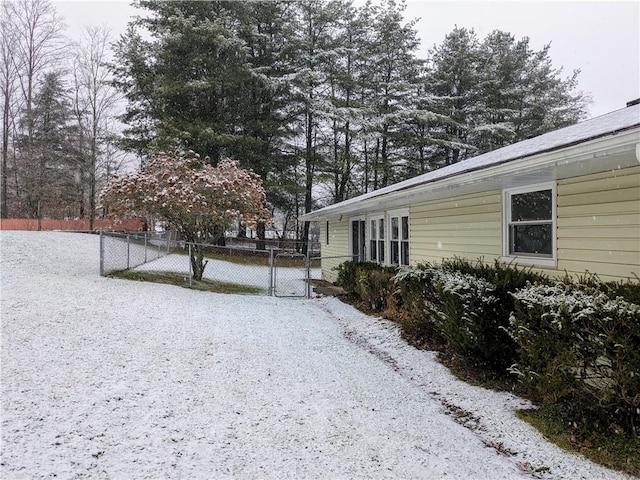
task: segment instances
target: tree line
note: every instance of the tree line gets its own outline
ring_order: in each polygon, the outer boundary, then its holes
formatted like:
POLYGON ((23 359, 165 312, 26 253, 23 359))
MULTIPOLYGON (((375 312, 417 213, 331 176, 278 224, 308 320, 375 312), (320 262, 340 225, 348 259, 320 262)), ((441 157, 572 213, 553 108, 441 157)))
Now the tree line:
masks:
MULTIPOLYGON (((113 45, 114 58, 109 70, 113 88, 127 99, 121 119, 125 126, 118 140, 118 147, 136 154, 142 166, 159 151, 190 150, 209 156, 213 165, 226 156, 238 160, 243 168, 251 168, 262 178, 271 212, 279 219, 281 229, 295 231, 306 240, 309 226, 297 224, 297 216, 319 206, 334 203, 572 123, 585 117, 588 98, 577 89, 577 71, 566 76, 551 62, 549 45, 536 52, 527 38, 517 39, 507 32, 495 31, 480 39, 473 30, 456 27, 422 59, 417 55, 420 45, 415 20, 406 20, 404 3, 391 0, 358 4, 347 0, 163 2, 136 0, 142 14, 130 21, 126 32, 113 45)), ((13 128, 22 133, 10 141, 15 165, 37 172, 40 128, 36 113, 40 112, 44 85, 41 79, 30 102, 24 102, 13 128)), ((98 168, 107 139, 97 133, 95 144, 83 139, 90 170, 98 171, 96 185, 109 169, 98 168)), ((79 127, 71 121, 65 138, 77 138, 79 127)), ((95 203, 85 203, 83 215, 96 213, 95 203)), ((85 198, 97 198, 87 182, 85 198)), ((27 174, 22 180, 20 192, 26 196, 27 174)), ((67 154, 74 150, 69 146, 55 150, 67 154)), ((51 151, 47 160, 56 163, 51 151)))
POLYGON ((104 26, 90 26, 83 29, 82 38, 74 42, 65 36, 66 25, 49 0, 3 0, 0 6, 0 53, 2 108, 1 218, 89 218, 91 228, 98 210, 96 202, 99 191, 107 177, 120 169, 124 154, 118 146, 116 120, 118 100, 121 96, 112 84, 110 69, 107 63, 111 54, 111 39, 109 30, 104 26))

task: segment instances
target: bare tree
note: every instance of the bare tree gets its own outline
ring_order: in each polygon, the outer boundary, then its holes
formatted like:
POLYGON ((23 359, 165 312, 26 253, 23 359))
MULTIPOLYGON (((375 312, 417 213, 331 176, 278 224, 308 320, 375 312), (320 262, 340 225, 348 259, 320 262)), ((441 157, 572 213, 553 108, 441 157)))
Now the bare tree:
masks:
POLYGON ((107 65, 109 58, 110 31, 105 25, 85 27, 73 64, 74 88, 74 108, 79 134, 78 138, 79 146, 80 188, 83 193, 81 201, 88 200, 89 229, 92 229, 96 213, 97 184, 100 177, 100 167, 106 160, 100 158, 107 153, 101 144, 106 142, 109 133, 108 128, 112 114, 120 98, 119 92, 112 86, 110 71, 107 65))
MULTIPOLYGON (((13 39, 11 56, 12 68, 17 72, 19 91, 22 98, 23 111, 21 128, 26 141, 21 152, 21 161, 23 168, 27 171, 38 168, 38 164, 35 160, 34 143, 35 120, 33 111, 34 107, 34 90, 38 80, 43 74, 60 65, 66 46, 63 35, 65 25, 49 0, 4 0, 3 5, 7 22, 3 25, 13 39)), ((32 185, 30 179, 42 178, 42 175, 27 175, 24 187, 26 195, 30 198, 27 215, 41 219, 41 200, 38 193, 42 191, 41 185, 32 185)))
POLYGON ((15 108, 12 108, 15 101, 18 74, 13 57, 16 48, 17 32, 11 25, 11 19, 8 7, 8 2, 4 0, 0 5, 0 89, 2 96, 2 152, 0 176, 1 180, 0 191, 0 218, 8 218, 7 194, 8 188, 8 166, 10 133, 15 120, 15 108))

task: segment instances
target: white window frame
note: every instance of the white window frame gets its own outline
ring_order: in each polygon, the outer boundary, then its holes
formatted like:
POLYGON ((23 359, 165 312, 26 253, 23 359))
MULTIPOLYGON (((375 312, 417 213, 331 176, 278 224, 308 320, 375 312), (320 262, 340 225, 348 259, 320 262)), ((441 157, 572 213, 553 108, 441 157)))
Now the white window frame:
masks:
POLYGON ((410 247, 411 243, 411 225, 409 211, 408 209, 403 209, 399 210, 387 211, 387 236, 386 240, 387 244, 386 265, 397 265, 392 263, 393 252, 392 247, 392 218, 399 218, 398 233, 399 236, 398 241, 398 266, 406 266, 402 261, 402 244, 405 240, 402 239, 402 218, 407 216, 407 227, 408 229, 406 242, 407 246, 408 263, 406 265, 411 263, 410 247))
POLYGON ((545 182, 547 183, 534 184, 523 187, 513 188, 503 190, 502 239, 502 261, 509 263, 532 266, 557 268, 557 195, 555 182, 545 182), (551 237, 552 241, 551 252, 551 256, 545 256, 533 254, 514 254, 510 253, 510 242, 509 233, 512 222, 511 217, 511 197, 514 195, 538 191, 542 190, 551 190, 552 197, 551 202, 552 207, 551 218, 552 232, 551 237))
POLYGON ((353 233, 352 224, 354 221, 363 222, 365 223, 364 234, 365 238, 363 243, 364 247, 364 252, 358 252, 358 261, 362 259, 368 258, 367 247, 368 247, 367 242, 368 244, 367 233, 368 229, 367 224, 367 219, 364 215, 362 216, 357 216, 349 218, 348 224, 349 234, 349 254, 355 261, 355 254, 353 250, 353 233))
POLYGON ((368 237, 369 246, 368 257, 369 261, 385 264, 388 258, 387 253, 387 220, 385 214, 382 213, 374 215, 370 215, 367 219, 367 228, 369 236, 368 237), (372 241, 376 241, 376 259, 373 258, 373 251, 371 245, 372 241), (371 222, 376 222, 376 239, 374 237, 371 226, 371 222), (380 242, 382 242, 382 252, 383 260, 380 259, 380 242), (383 221, 383 230, 380 229, 380 221, 383 221))

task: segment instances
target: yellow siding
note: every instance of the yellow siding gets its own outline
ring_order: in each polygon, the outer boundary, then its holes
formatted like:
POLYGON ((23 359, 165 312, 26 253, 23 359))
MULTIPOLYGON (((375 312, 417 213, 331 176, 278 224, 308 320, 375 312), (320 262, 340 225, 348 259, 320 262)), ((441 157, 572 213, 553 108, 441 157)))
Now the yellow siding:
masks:
MULTIPOLYGON (((598 274, 602 280, 618 280, 640 275, 640 167, 557 181, 557 268, 540 268, 539 270, 551 275, 583 275, 586 271, 598 274)), ((482 258, 489 263, 502 256, 502 191, 492 191, 434 201, 417 203, 410 206, 410 256, 412 264, 430 261, 438 262, 445 258, 456 256, 474 260, 482 258)), ((349 220, 329 219, 329 245, 326 244, 326 221, 321 222, 323 256, 347 256, 349 251, 349 220)), ((323 262, 323 279, 335 280, 333 268, 345 258, 323 262)))
POLYGON ((439 261, 445 258, 455 256, 464 257, 471 260, 482 258, 488 263, 501 256, 501 191, 493 191, 479 194, 467 195, 450 199, 427 202, 414 205, 410 207, 410 230, 411 236, 410 257, 413 264, 429 261, 439 261))
POLYGON ((557 189, 558 201, 557 213, 558 217, 557 239, 558 255, 558 271, 581 275, 587 271, 598 274, 603 280, 617 280, 640 275, 640 166, 630 169, 580 177, 559 181, 557 189))
POLYGON ((343 257, 348 255, 349 251, 349 221, 345 217, 342 221, 337 218, 332 218, 328 220, 329 230, 329 244, 326 243, 327 239, 326 231, 327 225, 327 220, 322 221, 320 225, 321 237, 322 273, 322 279, 332 282, 336 281, 336 271, 333 269, 349 258, 325 258, 328 257, 343 257))

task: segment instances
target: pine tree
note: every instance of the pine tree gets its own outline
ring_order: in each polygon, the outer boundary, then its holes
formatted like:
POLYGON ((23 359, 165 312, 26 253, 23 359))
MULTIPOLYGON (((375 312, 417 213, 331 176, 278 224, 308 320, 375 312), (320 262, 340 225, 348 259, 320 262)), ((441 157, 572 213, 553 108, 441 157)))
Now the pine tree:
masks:
POLYGON ((453 31, 446 36, 442 44, 433 48, 430 53, 431 57, 426 78, 426 90, 433 95, 432 105, 434 110, 439 116, 439 121, 434 127, 432 133, 435 148, 433 164, 438 167, 454 164, 476 153, 477 149, 472 143, 474 126, 480 99, 479 85, 481 81, 479 60, 479 42, 474 31, 456 27, 453 31))
MULTIPOLYGON (((241 160, 243 165, 251 167, 263 180, 268 200, 274 209, 280 211, 285 219, 295 214, 290 201, 290 192, 296 188, 290 173, 295 163, 295 157, 287 152, 285 139, 292 135, 288 107, 292 99, 292 92, 288 78, 292 73, 290 57, 290 40, 294 34, 294 7, 290 1, 275 0, 267 2, 240 2, 235 12, 238 19, 238 35, 246 45, 251 74, 240 123, 238 127, 250 141, 237 144, 238 148, 233 150, 232 155, 241 160)), ((258 237, 264 239, 264 226, 259 224, 258 237)))
POLYGON ((116 72, 120 86, 131 103, 124 121, 135 126, 133 141, 147 141, 137 147, 151 151, 178 147, 209 153, 216 161, 245 139, 237 127, 241 124, 241 109, 245 104, 245 92, 251 76, 245 45, 235 32, 234 8, 242 6, 233 2, 159 2, 140 0, 137 5, 151 12, 151 16, 135 20, 126 35, 120 39, 116 52, 120 65, 116 72), (134 28, 145 28, 151 35, 152 41, 144 41, 134 28), (140 133, 149 135, 141 138, 140 133))
POLYGON ((374 70, 371 112, 377 121, 373 163, 373 189, 383 187, 402 179, 394 174, 398 168, 404 168, 402 133, 403 118, 407 111, 414 109, 414 104, 421 62, 416 55, 419 44, 414 20, 405 23, 403 16, 405 3, 388 0, 379 11, 374 21, 374 42, 370 46, 374 70))
POLYGON ((75 209, 70 205, 77 205, 76 169, 69 154, 71 149, 69 141, 72 135, 69 123, 71 115, 69 99, 62 82, 60 73, 53 72, 45 74, 34 93, 33 107, 28 113, 25 109, 21 122, 30 122, 31 126, 30 135, 25 132, 21 137, 18 144, 21 158, 32 160, 24 163, 21 172, 24 184, 26 214, 31 218, 41 219, 46 215, 54 218, 75 213, 75 209))
POLYGON ((541 51, 536 52, 531 49, 527 36, 517 42, 512 34, 496 30, 487 36, 480 46, 482 80, 480 86, 482 103, 477 118, 475 145, 481 153, 575 123, 584 117, 587 98, 580 92, 576 92, 578 70, 574 71, 570 77, 562 79, 562 69, 554 69, 549 55, 550 45, 545 46, 541 51))
POLYGON ((341 13, 335 28, 334 47, 327 55, 330 111, 327 125, 331 132, 328 160, 324 173, 330 186, 332 202, 338 202, 349 198, 355 189, 354 177, 357 163, 356 144, 359 126, 365 114, 363 101, 357 96, 359 67, 367 60, 361 46, 367 43, 370 29, 368 20, 362 14, 363 9, 356 9, 351 2, 343 2, 338 6, 341 13))

